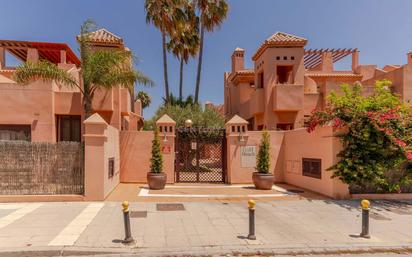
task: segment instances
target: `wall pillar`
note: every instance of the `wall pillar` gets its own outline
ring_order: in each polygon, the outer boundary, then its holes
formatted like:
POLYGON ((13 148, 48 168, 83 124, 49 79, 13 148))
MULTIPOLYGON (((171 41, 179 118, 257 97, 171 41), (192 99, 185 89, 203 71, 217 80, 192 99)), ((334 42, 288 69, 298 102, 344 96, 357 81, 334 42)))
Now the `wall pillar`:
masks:
POLYGON ((66 50, 60 50, 60 63, 65 64, 66 64, 66 50))
POLYGON ((27 51, 27 61, 33 62, 37 62, 39 59, 39 57, 38 50, 34 48, 28 48, 27 51))
POLYGON ((356 51, 352 53, 352 71, 354 72, 359 65, 359 51, 356 50, 356 51))
POLYGON ((0 69, 4 68, 5 66, 6 68, 5 56, 5 52, 6 52, 4 47, 0 47, 0 69))
POLYGON ((163 170, 167 175, 167 183, 174 183, 174 174, 175 166, 174 168, 175 158, 175 130, 176 122, 172 119, 166 114, 156 121, 156 126, 158 130, 161 143, 161 147, 163 158, 163 170))
POLYGON ((332 72, 334 70, 333 65, 333 61, 332 52, 323 52, 321 58, 321 71, 328 72, 332 72))
POLYGON ((85 200, 90 201, 103 200, 105 199, 104 186, 105 167, 106 163, 105 156, 105 143, 107 140, 107 133, 108 125, 101 116, 96 113, 83 122, 85 126, 84 142, 85 146, 85 200))
POLYGON ((236 157, 237 148, 246 145, 248 134, 248 127, 247 129, 248 122, 236 114, 232 119, 231 119, 225 124, 226 134, 226 161, 227 177, 226 182, 230 184, 237 182, 233 178, 233 172, 235 172, 235 166, 239 166, 239 164, 232 163, 235 161, 239 161, 239 158, 236 157))

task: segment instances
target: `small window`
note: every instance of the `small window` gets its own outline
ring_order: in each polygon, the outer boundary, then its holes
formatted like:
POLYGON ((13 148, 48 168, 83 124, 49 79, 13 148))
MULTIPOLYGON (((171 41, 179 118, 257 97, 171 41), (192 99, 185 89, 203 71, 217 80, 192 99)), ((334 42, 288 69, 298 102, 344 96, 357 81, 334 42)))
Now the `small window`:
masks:
POLYGON ((264 86, 264 73, 262 72, 261 71, 258 75, 258 88, 263 88, 264 86))
POLYGON ((31 141, 31 126, 29 125, 0 125, 0 141, 4 140, 5 141, 13 141, 17 140, 24 141, 31 141))
POLYGON ((302 175, 314 178, 321 179, 321 159, 307 158, 302 158, 302 175))
POLYGON ((57 141, 69 141, 80 142, 81 140, 81 116, 79 115, 57 115, 57 141))
POLYGON ((114 158, 109 158, 108 163, 108 178, 112 178, 114 175, 114 169, 115 169, 114 167, 115 163, 114 158))
POLYGON ((278 56, 277 55, 276 60, 280 60, 280 56, 278 56))
POLYGON ((293 56, 291 56, 291 60, 295 60, 295 57, 293 56))
POLYGON ((277 123, 276 126, 277 130, 284 131, 289 130, 293 130, 294 126, 293 123, 277 123))
POLYGON ((287 60, 287 56, 285 56, 284 55, 283 60, 287 60))

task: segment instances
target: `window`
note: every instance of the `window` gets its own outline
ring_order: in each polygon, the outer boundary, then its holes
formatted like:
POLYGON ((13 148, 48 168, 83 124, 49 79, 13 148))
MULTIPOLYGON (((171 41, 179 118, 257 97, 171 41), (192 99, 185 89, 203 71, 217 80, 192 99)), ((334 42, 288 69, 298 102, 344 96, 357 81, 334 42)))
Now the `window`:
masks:
POLYGON ((262 131, 264 129, 264 125, 258 125, 257 128, 258 131, 262 131))
POLYGON ((109 158, 108 163, 108 178, 112 178, 114 176, 114 172, 115 168, 114 167, 115 163, 114 158, 109 158))
POLYGON ((31 141, 31 125, 0 125, 0 141, 4 140, 7 141, 13 141, 18 140, 27 141, 31 141))
POLYGON ((57 115, 57 141, 71 141, 80 142, 81 140, 81 116, 79 115, 57 115))
POLYGON ((278 56, 277 55, 276 60, 280 60, 280 56, 278 56))
POLYGON ((287 60, 287 56, 285 56, 284 55, 283 60, 287 60))
POLYGON ((261 71, 258 75, 258 88, 263 88, 264 86, 264 73, 262 72, 261 71))
POLYGON ((295 60, 295 57, 293 56, 291 56, 291 60, 295 60))
POLYGON ((293 123, 279 123, 275 126, 277 126, 277 130, 293 130, 293 123))
POLYGON ((293 66, 290 66, 278 65, 276 70, 277 78, 277 84, 293 84, 293 79, 292 75, 293 71, 293 66))
POLYGON ((306 158, 302 158, 302 175, 314 178, 321 179, 321 159, 306 158))

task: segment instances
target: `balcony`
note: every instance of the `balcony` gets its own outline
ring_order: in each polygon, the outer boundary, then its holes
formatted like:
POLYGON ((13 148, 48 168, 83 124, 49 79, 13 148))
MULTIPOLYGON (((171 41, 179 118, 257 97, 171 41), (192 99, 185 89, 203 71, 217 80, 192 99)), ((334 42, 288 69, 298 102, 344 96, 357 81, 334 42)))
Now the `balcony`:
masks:
POLYGON ((276 84, 273 88, 273 111, 297 111, 303 109, 304 87, 303 85, 295 84, 276 84))

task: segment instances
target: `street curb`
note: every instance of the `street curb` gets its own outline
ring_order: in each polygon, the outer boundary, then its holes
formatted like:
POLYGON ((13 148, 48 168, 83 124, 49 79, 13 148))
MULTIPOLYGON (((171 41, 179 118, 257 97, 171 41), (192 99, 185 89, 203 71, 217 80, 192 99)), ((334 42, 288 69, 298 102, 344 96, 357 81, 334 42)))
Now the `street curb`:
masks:
POLYGON ((80 248, 72 247, 57 249, 49 249, 41 248, 29 250, 0 250, 0 257, 31 257, 38 256, 47 257, 70 256, 92 256, 133 257, 188 257, 192 256, 201 257, 224 256, 235 256, 239 257, 260 256, 268 256, 297 255, 302 256, 309 255, 313 256, 351 254, 353 255, 362 254, 412 254, 412 246, 385 246, 381 247, 377 246, 348 246, 336 247, 314 248, 309 247, 283 248, 270 248, 262 250, 244 249, 240 250, 232 249, 227 249, 219 247, 200 247, 195 250, 182 249, 169 251, 170 249, 137 248, 120 248, 115 249, 109 248, 80 248))

